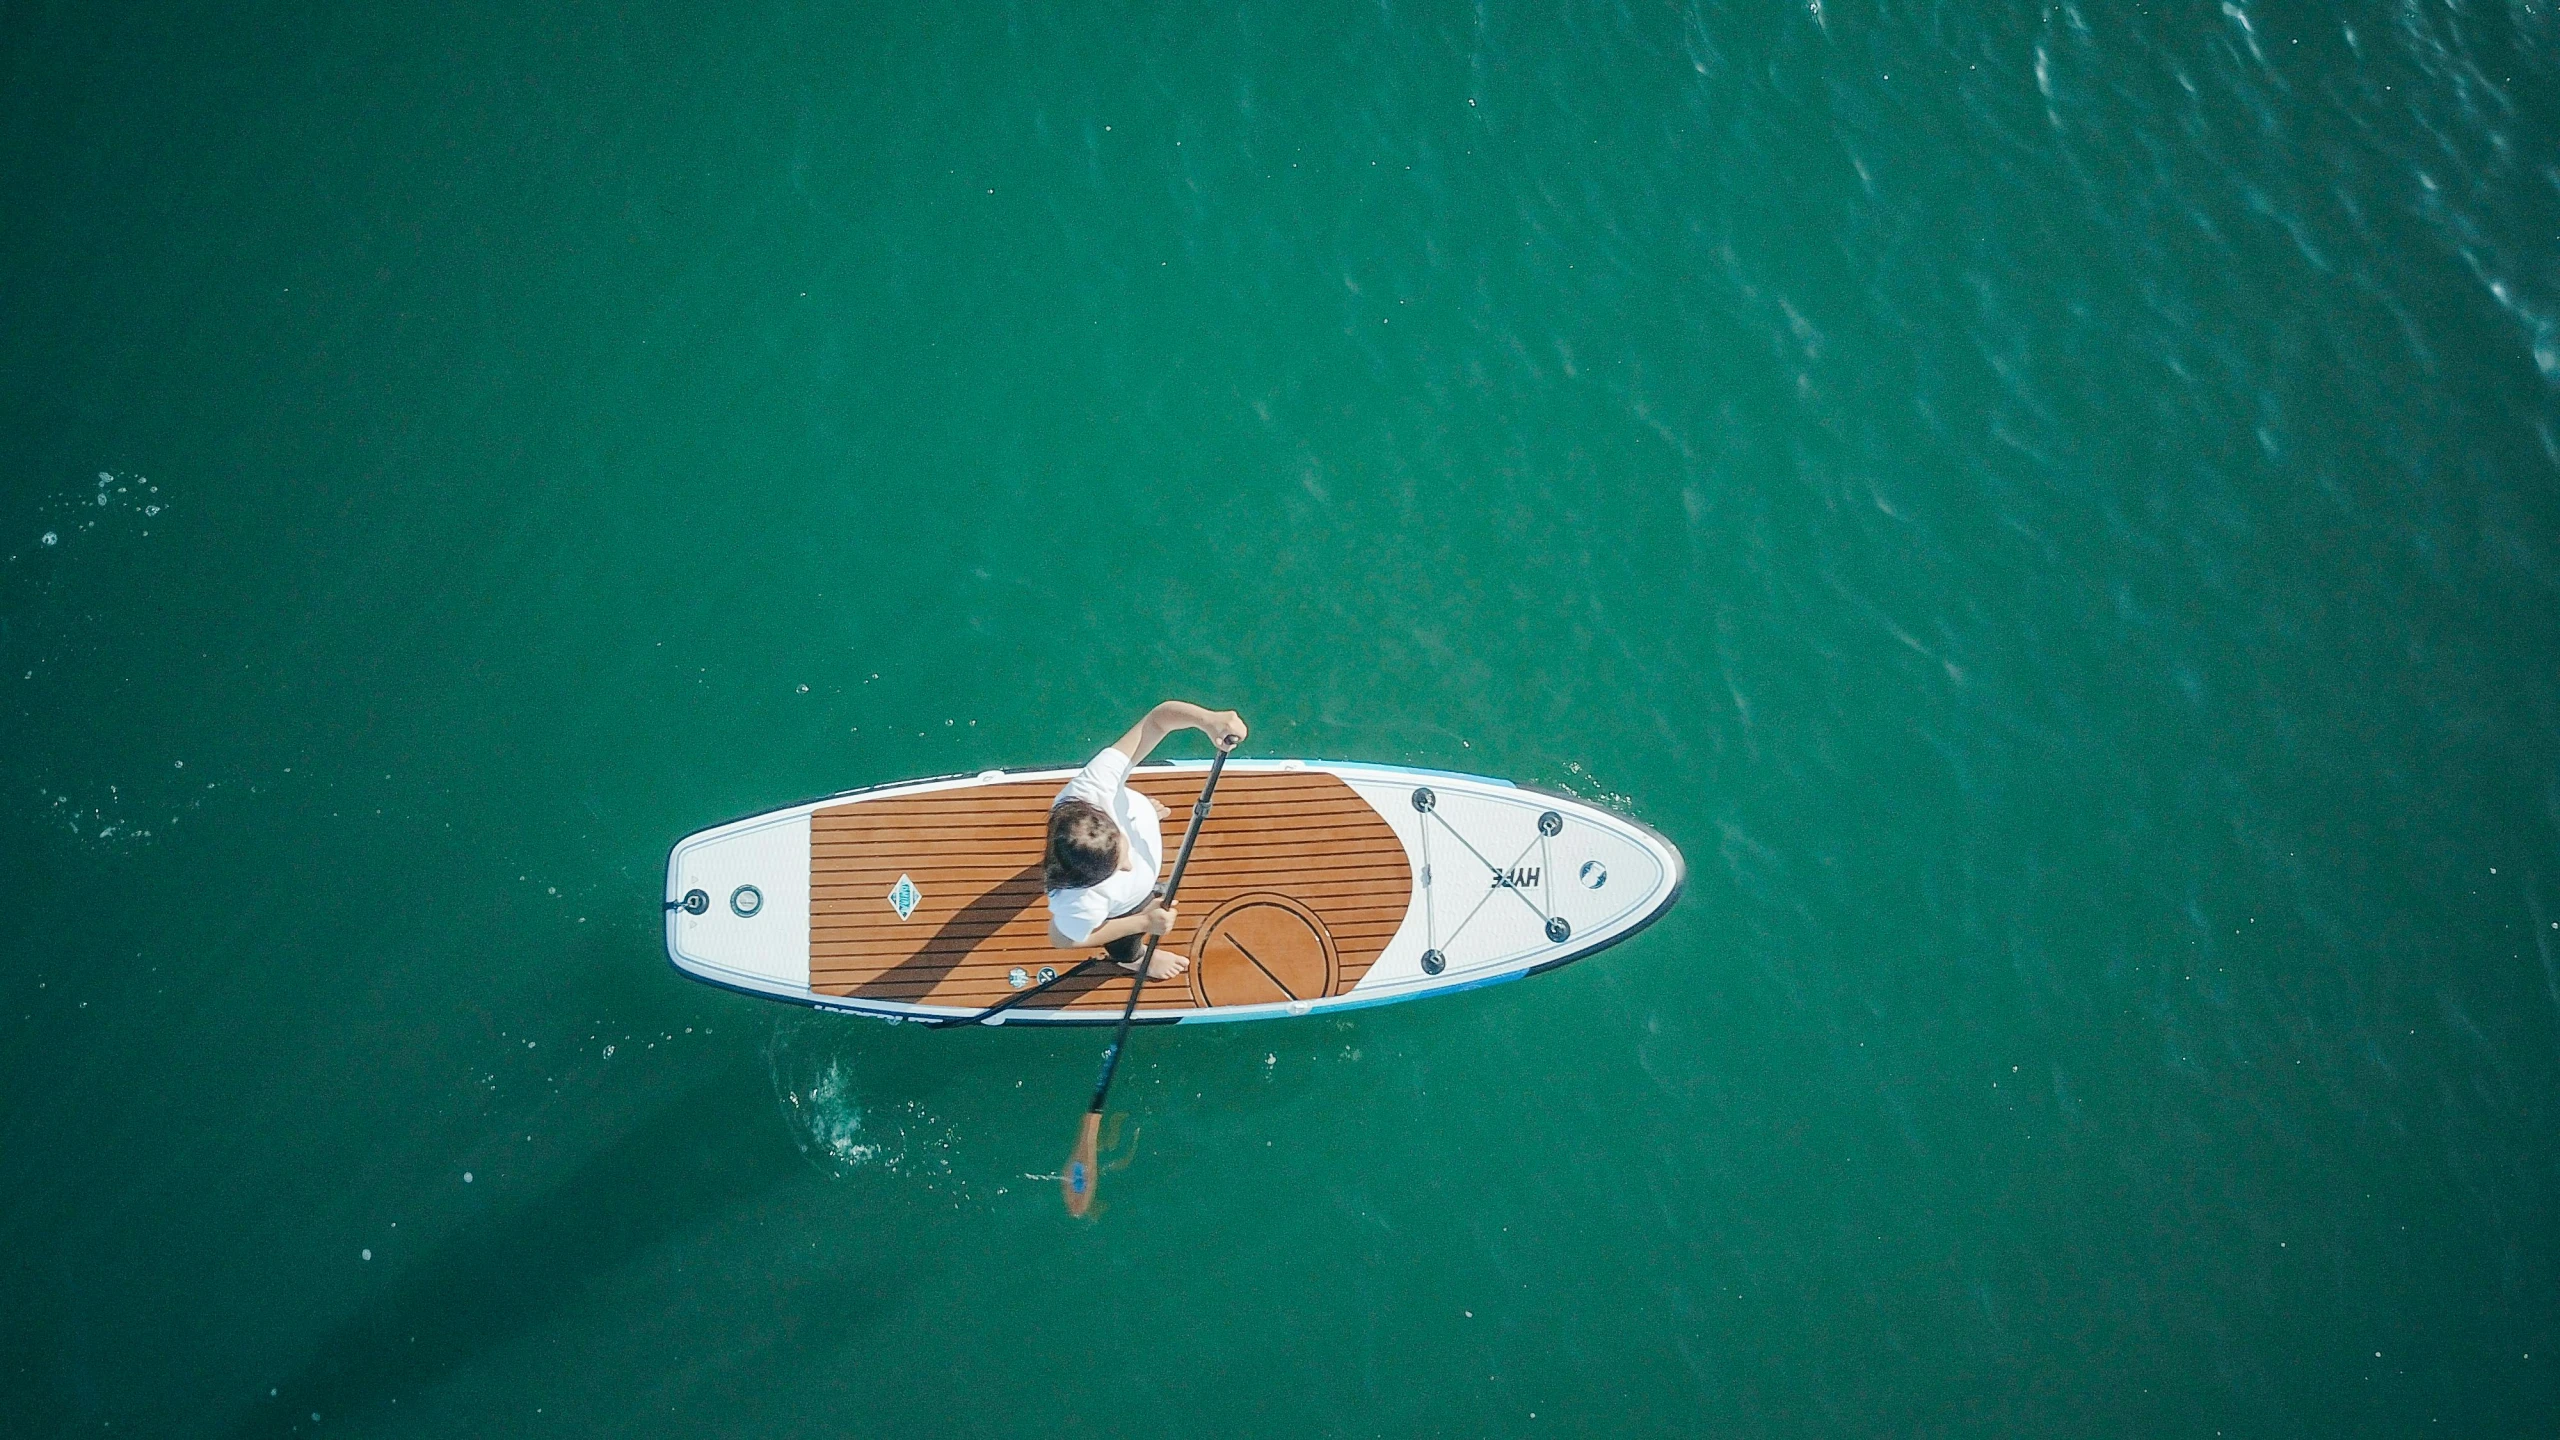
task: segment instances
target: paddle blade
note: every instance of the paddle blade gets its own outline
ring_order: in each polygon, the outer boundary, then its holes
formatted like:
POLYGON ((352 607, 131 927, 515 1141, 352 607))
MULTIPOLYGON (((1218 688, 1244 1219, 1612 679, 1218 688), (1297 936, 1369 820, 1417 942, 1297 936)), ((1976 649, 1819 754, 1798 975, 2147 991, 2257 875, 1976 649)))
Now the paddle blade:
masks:
POLYGON ((1082 1119, 1076 1144, 1061 1172, 1062 1192, 1070 1215, 1082 1217, 1089 1211, 1099 1173, 1098 1155, 1101 1115, 1089 1111, 1082 1119))

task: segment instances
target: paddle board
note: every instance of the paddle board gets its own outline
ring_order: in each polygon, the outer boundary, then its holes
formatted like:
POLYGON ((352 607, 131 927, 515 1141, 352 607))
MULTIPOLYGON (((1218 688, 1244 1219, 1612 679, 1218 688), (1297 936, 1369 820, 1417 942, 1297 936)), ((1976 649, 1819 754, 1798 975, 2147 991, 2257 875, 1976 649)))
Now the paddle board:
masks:
MULTIPOLYGON (((1137 1018, 1144 1023, 1231 1021, 1330 1013, 1511 980, 1588 956, 1641 930, 1675 903, 1685 875, 1678 849, 1645 825, 1577 798, 1498 779, 1392 766, 1307 760, 1229 760, 1176 901, 1180 920, 1161 944, 1193 960, 1186 975, 1147 984, 1137 1018)), ((751 994, 896 1021, 961 1019, 1029 989, 1037 992, 1001 1017, 1008 1024, 1114 1024, 1129 991, 1128 973, 1106 963, 1038 990, 1094 953, 1053 949, 1040 873, 1048 811, 1072 767, 940 777, 857 790, 707 828, 676 843, 668 860, 665 917, 668 956, 687 976, 751 994)), ((1142 764, 1129 783, 1164 804, 1168 867, 1208 769, 1203 761, 1142 764)))

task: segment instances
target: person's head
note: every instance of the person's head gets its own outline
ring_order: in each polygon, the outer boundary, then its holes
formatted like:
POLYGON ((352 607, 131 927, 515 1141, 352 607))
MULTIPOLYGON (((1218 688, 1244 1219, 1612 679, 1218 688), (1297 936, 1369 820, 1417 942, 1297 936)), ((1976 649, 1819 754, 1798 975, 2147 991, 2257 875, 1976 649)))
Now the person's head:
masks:
POLYGON ((1083 800, 1068 799, 1057 804, 1050 812, 1043 884, 1049 890, 1088 887, 1102 882, 1118 870, 1123 840, 1116 824, 1101 809, 1083 800))

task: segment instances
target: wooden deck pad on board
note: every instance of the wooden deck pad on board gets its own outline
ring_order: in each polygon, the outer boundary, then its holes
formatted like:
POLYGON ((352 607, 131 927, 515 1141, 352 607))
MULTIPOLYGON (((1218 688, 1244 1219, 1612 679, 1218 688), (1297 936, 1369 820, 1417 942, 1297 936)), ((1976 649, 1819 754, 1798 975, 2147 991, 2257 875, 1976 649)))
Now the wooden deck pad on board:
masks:
MULTIPOLYGON (((1051 949, 1040 869, 1047 814, 1060 780, 990 784, 824 807, 811 814, 810 985, 815 993, 957 1007, 986 1006, 1013 993, 1011 969, 1068 968, 1091 953, 1051 949), (903 922, 887 898, 902 874, 910 878, 923 897, 903 922)), ((1340 779, 1320 772, 1229 772, 1223 779, 1177 898, 1181 921, 1163 945, 1195 959, 1194 970, 1177 981, 1150 983, 1140 1005, 1146 1012, 1188 1010, 1216 1002, 1265 1003, 1310 987, 1344 994, 1381 954, 1411 907, 1413 878, 1401 843, 1381 817, 1340 779), (1256 947, 1264 935, 1294 948, 1286 959, 1266 953, 1261 962, 1278 973, 1266 990, 1255 974, 1220 980, 1248 962, 1234 940, 1256 947), (1276 924, 1282 915, 1305 917, 1306 931, 1276 924), (1236 905, 1256 895, 1277 897, 1273 906, 1236 905)), ((1163 828, 1169 870, 1204 775, 1140 767, 1130 784, 1172 809, 1163 828)), ((1105 1010, 1126 1002, 1126 973, 1104 965, 1029 1002, 1034 1009, 1105 1010)))

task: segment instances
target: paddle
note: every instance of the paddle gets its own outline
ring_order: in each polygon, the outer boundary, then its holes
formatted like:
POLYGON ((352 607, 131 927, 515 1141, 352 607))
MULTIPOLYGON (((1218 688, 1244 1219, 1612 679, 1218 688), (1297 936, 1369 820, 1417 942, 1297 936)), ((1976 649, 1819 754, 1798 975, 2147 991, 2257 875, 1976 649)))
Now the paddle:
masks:
POLYGON ((933 1028, 980 1024, 999 1027, 1005 1023, 1004 1012, 1037 996, 1053 986, 1075 978, 1102 961, 1104 957, 1097 956, 1078 963, 1068 969, 968 1016, 931 1018, 921 1022, 933 1028))
MULTIPOLYGON (((1088 1213, 1098 1176, 1099 1133, 1106 1101, 1160 937, 1150 935, 1138 962, 1131 990, 1112 1043, 1106 1050, 1097 1086, 1080 1128, 1072 1154, 1061 1172, 1062 1192, 1070 1215, 1080 1217, 1088 1213)), ((1175 864, 1164 888, 1163 905, 1172 907, 1195 842, 1205 821, 1224 763, 1240 737, 1221 737, 1175 864)))

